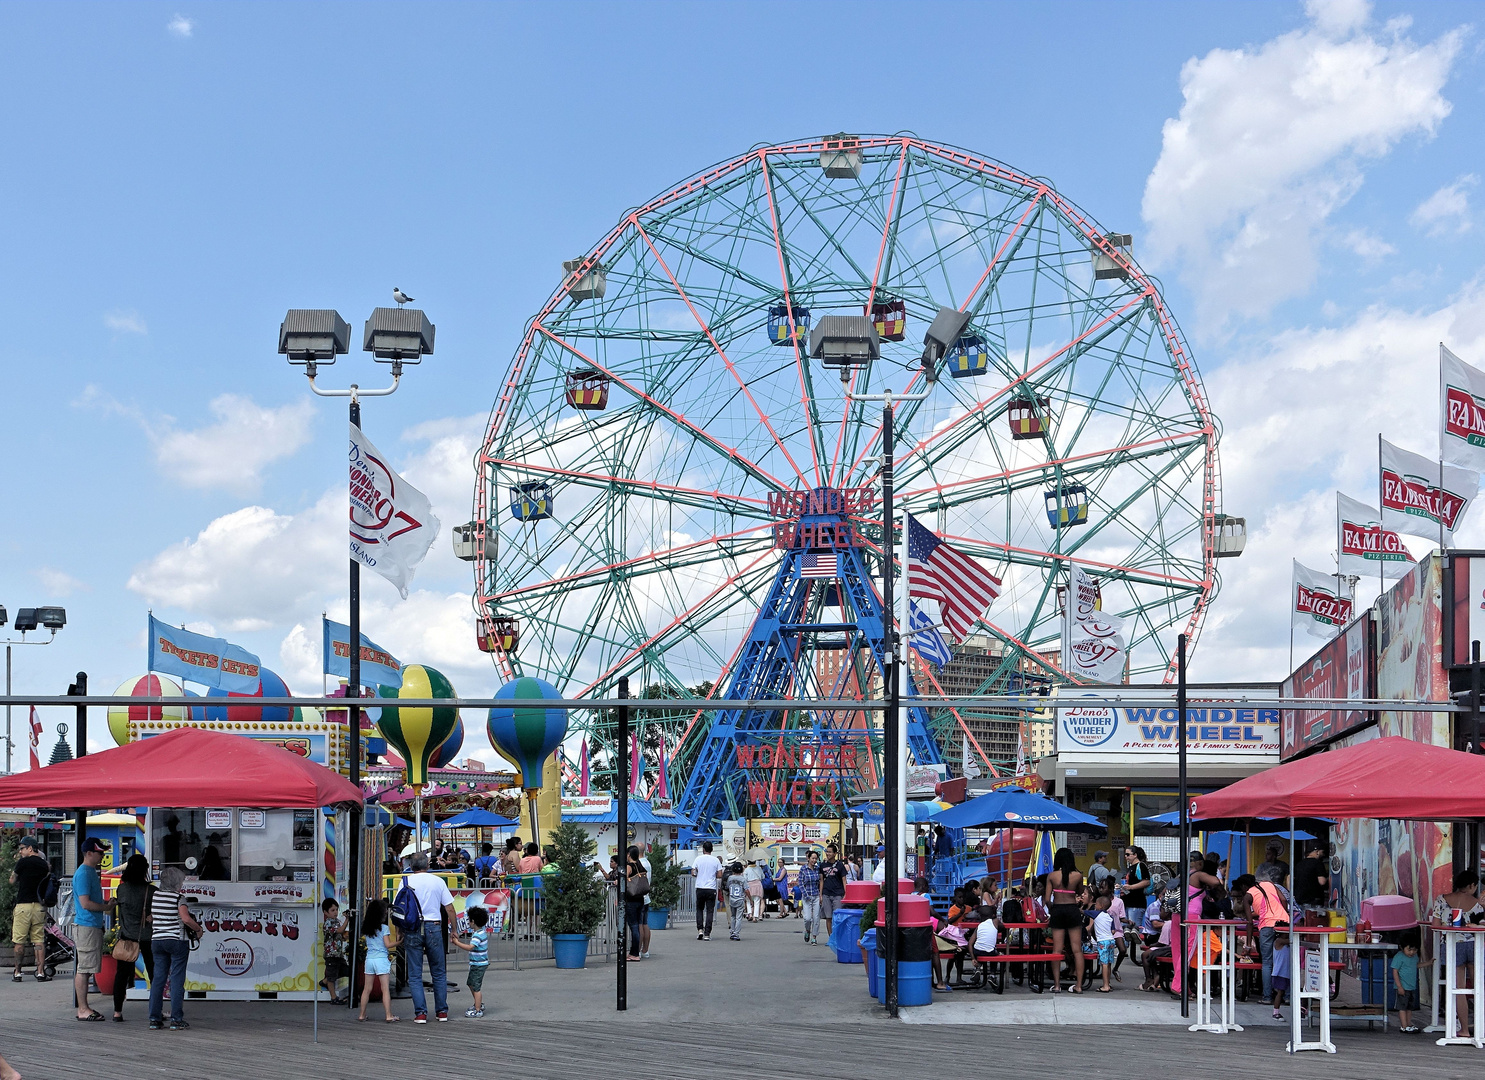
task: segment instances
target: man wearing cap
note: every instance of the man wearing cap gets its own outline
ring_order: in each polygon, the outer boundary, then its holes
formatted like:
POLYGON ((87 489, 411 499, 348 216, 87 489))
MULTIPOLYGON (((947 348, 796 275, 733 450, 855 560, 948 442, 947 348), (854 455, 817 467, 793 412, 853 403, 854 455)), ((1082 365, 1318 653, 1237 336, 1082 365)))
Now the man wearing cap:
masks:
POLYGON ((116 906, 117 900, 104 901, 99 867, 108 848, 107 842, 95 837, 88 837, 82 844, 82 861, 73 876, 73 895, 76 909, 74 932, 77 960, 74 987, 77 1006, 76 1019, 80 1021, 104 1021, 103 1015, 90 1007, 88 1000, 89 977, 101 971, 101 957, 106 913, 116 906))
POLYGON ((885 862, 884 855, 885 851, 884 846, 879 844, 876 848, 875 852, 876 860, 876 865, 873 872, 872 880, 879 885, 885 883, 885 862))
POLYGON ((36 838, 27 835, 19 841, 19 858, 9 879, 16 888, 16 902, 14 907, 12 940, 15 954, 14 982, 21 982, 25 950, 28 944, 32 947, 35 964, 35 977, 38 982, 48 981, 44 971, 44 925, 43 890, 50 874, 50 866, 40 854, 41 846, 36 838))
POLYGON ((1095 895, 1102 890, 1104 880, 1114 873, 1106 866, 1108 854, 1105 850, 1095 851, 1094 862, 1090 869, 1089 876, 1094 887, 1095 895))

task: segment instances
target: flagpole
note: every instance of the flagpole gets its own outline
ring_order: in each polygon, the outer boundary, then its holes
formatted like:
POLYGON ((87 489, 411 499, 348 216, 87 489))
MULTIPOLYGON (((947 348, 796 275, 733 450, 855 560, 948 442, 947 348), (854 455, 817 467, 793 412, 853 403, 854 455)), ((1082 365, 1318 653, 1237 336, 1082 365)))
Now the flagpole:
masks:
POLYGON ((1385 524, 1384 484, 1382 463, 1383 455, 1382 445, 1383 441, 1382 435, 1379 431, 1378 440, 1378 490, 1379 494, 1378 507, 1378 559, 1379 581, 1379 598, 1385 594, 1385 560, 1382 556, 1383 535, 1386 531, 1385 524))

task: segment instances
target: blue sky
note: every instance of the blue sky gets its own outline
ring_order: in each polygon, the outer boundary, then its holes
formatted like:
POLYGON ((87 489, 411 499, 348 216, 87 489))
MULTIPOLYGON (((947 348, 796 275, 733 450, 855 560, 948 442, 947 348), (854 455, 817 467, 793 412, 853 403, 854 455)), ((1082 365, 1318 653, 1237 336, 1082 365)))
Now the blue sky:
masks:
MULTIPOLYGON (((1157 275, 1188 334, 1223 426, 1226 509, 1250 519, 1250 550, 1228 573, 1195 662, 1203 677, 1281 678, 1288 664, 1284 599, 1291 557, 1330 566, 1335 486, 1366 497, 1376 432, 1428 453, 1437 341, 1485 366, 1485 250, 1480 216, 1485 77, 1477 3, 1281 4, 553 4, 541 5, 7 4, 0 8, 7 113, 0 270, 9 351, 1 371, 6 528, 0 535, 0 604, 65 603, 71 623, 51 647, 17 649, 16 688, 59 693, 80 668, 103 690, 142 670, 145 610, 230 635, 309 692, 320 609, 343 615, 343 402, 314 399, 274 349, 285 308, 335 306, 356 325, 400 284, 438 323, 438 350, 393 398, 367 404, 366 429, 434 499, 446 527, 468 518, 471 452, 525 322, 558 284, 560 261, 587 250, 624 211, 707 165, 757 144, 834 131, 913 131, 1041 174, 1108 226, 1136 234, 1135 256, 1157 275)), ((404 657, 445 666, 462 693, 492 691, 495 674, 469 646, 468 574, 440 538, 406 603, 380 580, 368 583, 368 630, 404 657)), ((354 354, 327 381, 377 383, 386 374, 354 354)), ((1480 521, 1461 540, 1485 542, 1480 521)))

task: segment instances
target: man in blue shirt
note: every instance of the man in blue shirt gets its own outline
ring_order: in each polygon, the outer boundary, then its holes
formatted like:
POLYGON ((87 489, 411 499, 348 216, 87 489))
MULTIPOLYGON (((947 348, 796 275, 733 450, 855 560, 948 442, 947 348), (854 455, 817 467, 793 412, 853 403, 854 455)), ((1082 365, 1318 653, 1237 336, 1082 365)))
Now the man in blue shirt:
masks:
POLYGON ((74 983, 78 1020, 100 1022, 105 1019, 103 1015, 90 1007, 88 1000, 89 976, 101 971, 101 957, 106 913, 116 905, 116 900, 105 903, 99 867, 108 848, 107 842, 90 836, 82 844, 81 863, 73 875, 73 895, 75 910, 74 942, 76 947, 77 961, 74 983))

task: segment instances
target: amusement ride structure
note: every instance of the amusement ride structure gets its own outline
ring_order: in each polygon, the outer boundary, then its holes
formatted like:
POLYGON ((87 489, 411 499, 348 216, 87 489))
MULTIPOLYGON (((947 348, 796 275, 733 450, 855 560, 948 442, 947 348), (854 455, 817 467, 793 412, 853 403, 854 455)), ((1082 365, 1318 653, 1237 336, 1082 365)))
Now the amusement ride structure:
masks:
MULTIPOLYGON (((667 760, 680 808, 709 830, 719 818, 839 813, 844 797, 879 781, 881 716, 843 703, 880 695, 886 655, 879 599, 884 543, 878 470, 883 412, 858 397, 887 390, 927 395, 896 408, 896 501, 925 525, 1003 580, 1003 593, 980 622, 981 693, 1039 694, 1070 679, 1059 667, 1060 594, 1073 561, 1098 581, 1104 610, 1128 619, 1129 681, 1161 681, 1172 676, 1177 633, 1196 635, 1219 582, 1215 567, 1234 520, 1221 515, 1218 429, 1187 346, 1154 281, 1132 260, 1130 236, 1107 232, 1045 181, 985 157, 908 136, 837 136, 748 150, 626 213, 588 253, 565 264, 561 284, 529 324, 501 387, 477 461, 474 520, 456 533, 456 549, 473 562, 480 643, 503 672, 542 676, 569 698, 612 698, 621 675, 645 698, 697 697, 694 709, 636 714, 646 761, 667 760), (880 354, 867 363, 830 368, 811 358, 810 331, 827 315, 871 316, 880 354), (923 333, 943 306, 969 314, 966 330, 924 371, 923 333), (780 700, 779 709, 708 709, 705 698, 780 700), (841 709, 791 709, 789 700, 842 699, 841 709)), ((909 710, 910 753, 919 764, 935 762, 962 720, 953 710, 909 710)), ((598 710, 572 719, 589 742, 597 784, 614 772, 613 718, 598 710)), ((942 695, 941 670, 915 661, 902 693, 942 695)))

